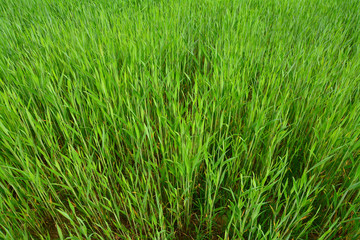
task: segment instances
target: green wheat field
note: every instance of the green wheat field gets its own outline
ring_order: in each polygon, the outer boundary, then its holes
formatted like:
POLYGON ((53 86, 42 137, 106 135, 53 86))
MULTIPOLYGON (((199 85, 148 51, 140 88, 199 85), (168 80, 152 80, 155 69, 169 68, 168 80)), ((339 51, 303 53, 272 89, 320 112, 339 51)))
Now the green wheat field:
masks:
POLYGON ((150 239, 247 239, 252 240, 339 239, 360 240, 360 0, 67 0, 0 0, 0 240, 47 239, 89 240, 150 239))

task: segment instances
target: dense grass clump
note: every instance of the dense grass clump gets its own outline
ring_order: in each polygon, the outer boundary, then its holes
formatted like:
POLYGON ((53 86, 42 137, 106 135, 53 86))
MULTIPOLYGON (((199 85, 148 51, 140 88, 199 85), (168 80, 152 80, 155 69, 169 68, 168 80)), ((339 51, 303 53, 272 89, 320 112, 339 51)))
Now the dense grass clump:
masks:
POLYGON ((279 239, 360 239, 360 0, 169 0, 123 0, 119 1, 93 0, 0 0, 0 239, 279 239))

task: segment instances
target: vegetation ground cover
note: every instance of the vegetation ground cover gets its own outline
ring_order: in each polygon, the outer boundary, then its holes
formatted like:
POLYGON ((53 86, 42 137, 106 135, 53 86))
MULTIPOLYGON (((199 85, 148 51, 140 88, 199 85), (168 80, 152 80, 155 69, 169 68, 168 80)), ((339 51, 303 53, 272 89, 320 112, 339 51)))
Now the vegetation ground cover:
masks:
POLYGON ((93 0, 0 0, 0 239, 360 239, 360 49, 360 0, 181 0, 123 0, 119 1, 93 0))

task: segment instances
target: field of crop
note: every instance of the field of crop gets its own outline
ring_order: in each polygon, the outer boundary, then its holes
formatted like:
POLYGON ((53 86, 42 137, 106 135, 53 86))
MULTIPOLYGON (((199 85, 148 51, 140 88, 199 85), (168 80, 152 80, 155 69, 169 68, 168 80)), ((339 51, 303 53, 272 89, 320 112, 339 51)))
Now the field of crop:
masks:
POLYGON ((352 0, 78 0, 0 0, 0 239, 10 240, 27 239, 265 239, 271 240, 296 239, 360 239, 360 0, 352 0))

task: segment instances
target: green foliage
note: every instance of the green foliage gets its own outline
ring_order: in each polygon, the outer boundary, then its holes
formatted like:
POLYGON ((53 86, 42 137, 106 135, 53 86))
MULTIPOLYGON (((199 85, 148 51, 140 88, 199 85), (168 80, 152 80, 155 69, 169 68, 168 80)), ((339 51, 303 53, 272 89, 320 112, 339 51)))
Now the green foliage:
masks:
POLYGON ((133 0, 111 1, 0 0, 0 239, 337 239, 360 239, 360 10, 360 2, 356 0, 249 0, 233 1, 227 0, 137 1, 133 0))

